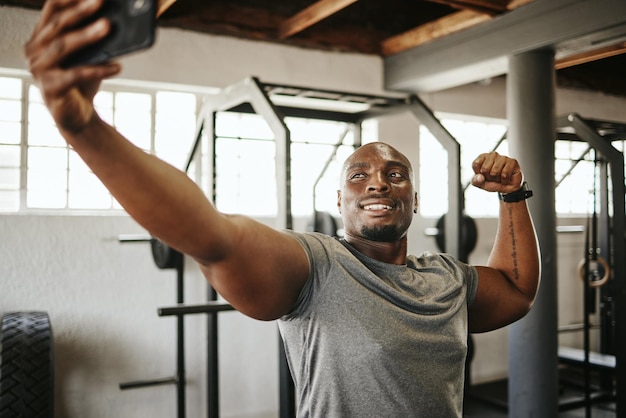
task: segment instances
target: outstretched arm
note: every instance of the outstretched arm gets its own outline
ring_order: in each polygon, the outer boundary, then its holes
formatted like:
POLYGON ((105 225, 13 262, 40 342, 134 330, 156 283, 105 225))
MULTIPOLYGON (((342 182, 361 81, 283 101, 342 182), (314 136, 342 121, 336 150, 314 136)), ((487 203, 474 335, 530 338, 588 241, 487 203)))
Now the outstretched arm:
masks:
MULTIPOLYGON (((507 325, 523 317, 530 309, 534 301, 539 284, 540 270, 539 251, 533 223, 525 199, 517 202, 500 202, 498 227, 493 248, 486 266, 477 267, 479 275, 478 292, 469 312, 470 328, 471 332, 485 332, 507 325)), ((521 188, 523 177, 518 162, 514 159, 494 153, 482 154, 474 161, 473 168, 476 174, 472 182, 476 186, 492 192, 509 193, 517 191, 521 188)))
POLYGON ((116 198, 129 214, 152 234, 177 249, 195 258, 209 281, 235 308, 248 315, 260 319, 274 319, 288 312, 293 305, 308 275, 308 260, 300 245, 291 237, 246 217, 226 215, 218 212, 201 191, 184 173, 136 147, 109 125, 102 121, 94 110, 93 101, 102 79, 116 75, 121 69, 116 63, 65 69, 60 64, 69 54, 104 37, 110 28, 108 22, 100 20, 83 29, 72 29, 79 22, 95 12, 104 0, 48 0, 44 5, 40 20, 24 49, 31 71, 42 92, 46 104, 63 136, 116 198))

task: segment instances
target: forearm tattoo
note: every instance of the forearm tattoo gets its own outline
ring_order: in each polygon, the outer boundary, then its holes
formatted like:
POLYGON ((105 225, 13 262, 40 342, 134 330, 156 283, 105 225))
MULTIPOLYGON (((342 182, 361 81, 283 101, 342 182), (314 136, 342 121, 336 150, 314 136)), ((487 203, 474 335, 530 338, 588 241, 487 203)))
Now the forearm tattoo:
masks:
POLYGON ((513 265, 514 280, 519 280, 519 274, 517 253, 516 244, 515 230, 513 220, 512 208, 508 204, 507 209, 509 217, 509 232, 511 240, 511 253, 513 265))

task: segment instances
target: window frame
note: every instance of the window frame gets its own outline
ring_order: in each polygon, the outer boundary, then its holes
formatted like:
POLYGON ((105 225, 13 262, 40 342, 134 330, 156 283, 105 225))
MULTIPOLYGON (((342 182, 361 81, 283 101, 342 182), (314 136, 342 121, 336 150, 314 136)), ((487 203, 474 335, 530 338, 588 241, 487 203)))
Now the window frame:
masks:
MULTIPOLYGON (((31 100, 30 89, 36 86, 29 74, 19 71, 0 69, 0 77, 19 79, 21 83, 20 112, 21 110, 19 152, 19 178, 17 204, 17 210, 1 210, 0 215, 120 215, 125 214, 124 210, 108 192, 112 202, 109 208, 79 208, 70 206, 71 192, 70 184, 71 179, 69 174, 71 161, 74 151, 66 144, 58 149, 64 149, 67 153, 65 168, 68 172, 65 178, 66 195, 64 207, 37 207, 28 205, 28 199, 29 183, 28 179, 29 161, 29 149, 37 147, 45 148, 50 146, 33 145, 29 143, 29 125, 31 121, 29 110, 32 103, 36 103, 31 100)), ((218 89, 184 85, 178 85, 167 83, 138 82, 129 80, 115 79, 102 82, 101 91, 114 93, 133 93, 148 94, 151 99, 150 120, 151 118, 150 137, 150 153, 155 155, 156 117, 157 112, 156 99, 157 94, 161 92, 190 93, 196 96, 195 120, 200 113, 203 99, 207 94, 215 93, 218 89)), ((111 112, 116 111, 114 103, 111 112)))
MULTIPOLYGON (((19 71, 0 69, 0 77, 14 78, 21 80, 21 90, 20 107, 21 117, 19 148, 19 181, 17 195, 18 210, 8 210, 0 211, 0 215, 7 214, 58 214, 71 215, 96 214, 100 215, 109 214, 116 215, 126 213, 112 197, 112 205, 108 208, 83 208, 71 207, 70 202, 72 189, 70 185, 71 157, 73 152, 67 144, 61 149, 65 149, 67 153, 66 169, 68 173, 65 180, 66 195, 64 208, 42 207, 28 207, 28 200, 29 150, 38 146, 29 143, 29 136, 30 112, 32 102, 29 94, 31 87, 35 85, 29 74, 19 71)), ((161 92, 191 93, 196 97, 195 113, 196 117, 195 126, 202 109, 203 99, 208 95, 214 94, 219 89, 185 85, 116 79, 103 81, 101 90, 117 95, 119 93, 133 93, 146 94, 150 96, 150 149, 145 151, 156 154, 155 144, 157 133, 157 115, 158 111, 156 97, 161 92)), ((449 113, 437 113, 437 117, 441 120, 444 125, 446 120, 456 120, 466 123, 477 122, 489 125, 498 124, 507 125, 506 121, 501 119, 480 117, 449 113)), ((581 208, 572 209, 572 204, 568 203, 569 207, 567 211, 559 210, 557 204, 555 208, 558 216, 573 217, 587 215, 581 208)), ((323 145, 325 142, 307 141, 293 141, 299 144, 323 145)), ((626 140, 614 145, 618 149, 626 149, 626 140)), ((496 217, 496 213, 471 216, 496 217)), ((555 183, 560 180, 555 168, 555 183)), ((441 215, 429 214, 423 217, 435 217, 441 215)), ((555 160, 564 161, 559 156, 555 155, 555 160)), ((570 161, 580 156, 570 155, 570 161)), ((249 139, 266 140, 268 138, 247 138, 249 139)), ((110 111, 115 112, 115 102, 110 111)), ((417 184, 417 188, 421 193, 421 185, 417 184)), ((13 146, 17 145, 7 143, 0 146, 8 145, 13 146)), ((485 149, 480 152, 487 152, 491 150, 485 149)), ((238 192, 245 194, 245 190, 238 192)), ((429 194, 429 199, 434 198, 429 194)), ((14 189, 5 189, 9 191, 14 189)))
MULTIPOLYGON (((555 212, 557 216, 574 218, 588 215, 592 209, 592 190, 593 184, 591 180, 588 185, 590 190, 586 195, 582 196, 577 200, 570 199, 567 203, 555 204, 555 212)), ((488 118, 452 113, 439 112, 435 114, 445 127, 447 121, 451 120, 455 121, 485 123, 489 125, 499 124, 508 125, 505 120, 494 118, 488 118)), ((560 154, 564 151, 557 149, 558 141, 566 142, 566 140, 558 140, 555 134, 555 165, 569 162, 573 163, 581 157, 580 150, 581 146, 569 145, 569 154, 566 158, 560 154)), ((593 173, 590 169, 593 164, 593 159, 588 152, 580 163, 567 176, 573 175, 578 178, 585 177, 576 170, 589 170, 589 177, 593 177, 593 173)), ((560 187, 567 187, 567 180, 562 178, 562 170, 555 166, 554 178, 556 194, 558 196, 560 187)), ((493 210, 480 214, 471 212, 470 216, 478 218, 494 218, 498 216, 497 205, 493 205, 493 210)), ((618 150, 626 150, 626 140, 622 141, 615 141, 611 144, 618 150)), ((461 162, 463 162, 464 140, 454 137, 461 145, 461 162)), ((432 213, 427 210, 426 218, 435 218, 443 214, 432 213)), ((441 197, 428 193, 428 200, 441 197)), ((492 151, 494 149, 481 149, 479 153, 492 151)), ((462 167, 460 173, 467 172, 468 167, 462 167)), ((421 184, 422 176, 420 176, 420 184, 417 188, 421 191, 421 184)), ((439 188, 447 191, 447 184, 439 188)), ((462 178, 462 187, 467 186, 462 178)), ((422 210, 427 202, 422 201, 422 210)), ((467 200, 471 197, 465 196, 467 208, 467 200)), ((420 129, 427 129, 420 124, 420 129)), ((560 192, 562 194, 569 194, 569 192, 560 192)), ((422 135, 420 135, 420 147, 421 143, 422 135)), ((423 152, 420 148, 420 156, 423 152)), ((447 168, 444 173, 447 175, 447 168)), ((439 206, 444 207, 440 202, 439 206)))

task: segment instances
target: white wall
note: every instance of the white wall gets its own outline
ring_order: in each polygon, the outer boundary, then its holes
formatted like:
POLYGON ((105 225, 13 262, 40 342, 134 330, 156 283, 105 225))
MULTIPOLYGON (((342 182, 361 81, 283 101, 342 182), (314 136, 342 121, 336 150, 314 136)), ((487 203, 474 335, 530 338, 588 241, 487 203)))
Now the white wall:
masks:
MULTIPOLYGON (((174 387, 168 386, 120 391, 117 383, 173 375, 175 364, 175 326, 173 318, 158 318, 155 308, 172 305, 175 299, 174 272, 155 268, 147 244, 121 244, 116 240, 119 234, 144 232, 135 222, 125 216, 65 216, 1 215, 0 220, 0 284, 0 314, 15 310, 37 309, 49 311, 53 324, 56 350, 57 407, 58 417, 172 417, 175 413, 174 387)), ((124 60, 125 69, 121 78, 215 87, 221 87, 253 75, 264 81, 367 93, 382 93, 382 66, 379 57, 316 51, 161 29, 154 48, 124 60)), ((277 335, 275 324, 251 320, 235 312, 220 315, 221 401, 223 417, 276 417, 278 408, 277 335)), ((506 117, 503 79, 495 79, 489 84, 475 84, 422 97, 433 110, 502 118, 506 117)), ((202 316, 187 317, 188 416, 205 416, 205 324, 202 316)), ((0 6, 0 68, 25 70, 22 48, 37 20, 36 12, 0 6)), ((565 308, 560 310, 560 324, 574 322, 582 310, 572 270, 582 255, 582 236, 559 237, 559 294, 565 308)), ((626 122, 626 100, 601 95, 562 90, 557 93, 557 113, 577 112, 585 116, 626 122)), ((507 329, 476 336, 477 351, 473 367, 473 381, 489 380, 506 375, 507 329)), ((417 164, 417 124, 409 115, 401 115, 381 120, 381 138, 396 145, 417 164)), ((495 228, 494 220, 479 220, 479 242, 469 261, 485 263, 495 228)), ((206 286, 197 269, 188 260, 186 272, 186 301, 195 303, 204 300, 206 286)), ((436 249, 433 238, 424 237, 423 230, 436 220, 417 217, 410 231, 410 251, 436 249)))

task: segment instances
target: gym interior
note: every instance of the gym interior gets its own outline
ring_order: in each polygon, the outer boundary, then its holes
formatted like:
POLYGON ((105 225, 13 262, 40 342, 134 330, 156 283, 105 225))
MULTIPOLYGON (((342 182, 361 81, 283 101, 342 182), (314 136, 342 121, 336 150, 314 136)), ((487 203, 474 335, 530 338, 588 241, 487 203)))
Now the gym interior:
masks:
MULTIPOLYGON (((405 153, 417 169, 424 162, 419 141, 427 136, 447 150, 443 167, 417 176, 452 179, 433 189, 447 204, 416 215, 409 231, 409 253, 447 250, 475 264, 486 264, 496 230, 495 216, 464 216, 464 185, 461 180, 460 161, 452 130, 443 129, 439 120, 452 117, 482 123, 496 121, 508 127, 496 135, 509 139, 508 152, 520 161, 536 196, 529 201, 542 251, 542 284, 536 305, 527 317, 508 327, 472 337, 466 397, 466 415, 478 417, 626 417, 626 365, 624 350, 626 326, 624 222, 624 141, 626 137, 626 79, 621 79, 621 95, 588 88, 558 86, 554 79, 554 54, 547 49, 514 49, 483 62, 465 57, 478 51, 462 49, 440 56, 434 48, 383 58, 377 55, 307 48, 161 27, 154 47, 122 59, 123 74, 104 84, 116 91, 156 90, 192 93, 207 100, 197 103, 197 118, 185 129, 169 128, 170 135, 180 135, 175 145, 176 163, 212 194, 212 171, 218 163, 211 160, 212 112, 249 112, 247 102, 269 123, 277 147, 287 147, 289 135, 272 128, 281 125, 263 93, 307 89, 338 103, 349 94, 394 108, 367 109, 367 131, 357 122, 346 123, 353 144, 379 138, 405 153), (572 181, 565 192, 558 185, 583 166, 590 168, 581 176, 592 180, 584 186, 572 181), (557 155, 551 138, 576 145, 572 155, 557 155), (571 196, 586 203, 581 211, 559 210, 571 196)), ((192 417, 265 418, 293 416, 276 323, 253 320, 233 311, 210 289, 193 261, 161 247, 122 210, 76 209, 69 207, 28 207, 25 156, 15 168, 0 151, 0 170, 12 168, 20 172, 17 191, 0 180, 0 192, 14 190, 18 204, 4 203, 0 215, 0 315, 21 312, 45 312, 49 318, 56 417, 192 417)), ((611 28, 612 44, 626 41, 626 7, 622 1, 557 0, 566 17, 553 36, 573 45, 611 28)), ((22 51, 39 17, 36 10, 0 4, 0 78, 19 80, 26 98, 30 79, 22 51)), ((277 161, 273 194, 254 197, 278 202, 274 214, 256 216, 267 225, 304 230, 338 221, 337 214, 325 208, 315 223, 315 202, 308 213, 291 213, 287 189, 291 172, 285 162, 277 161)), ((469 157, 498 146, 494 140, 488 144, 464 145, 462 152, 469 157)), ((336 199, 336 187, 331 185, 306 192, 336 199)), ((497 208, 497 198, 485 192, 477 206, 497 208)), ((421 205, 428 209, 433 187, 418 190, 421 205)), ((324 174, 324 160, 307 172, 310 179, 324 174)), ((541 9, 549 1, 538 0, 522 7, 541 9)), ((546 13, 558 22, 556 11, 546 13)), ((292 117, 310 117, 305 111, 292 117)))

